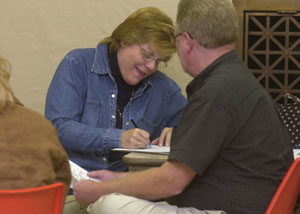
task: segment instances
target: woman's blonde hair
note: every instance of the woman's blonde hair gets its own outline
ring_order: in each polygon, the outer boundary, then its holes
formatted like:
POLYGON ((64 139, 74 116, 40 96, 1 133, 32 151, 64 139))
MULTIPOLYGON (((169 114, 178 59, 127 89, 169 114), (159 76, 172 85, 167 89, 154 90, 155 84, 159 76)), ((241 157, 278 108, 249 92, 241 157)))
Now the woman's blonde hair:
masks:
POLYGON ((10 72, 10 66, 9 62, 5 59, 1 57, 0 58, 0 112, 2 112, 6 109, 11 107, 15 105, 15 101, 14 94, 9 84, 10 72))
POLYGON ((122 44, 127 45, 153 43, 159 51, 166 56, 165 60, 169 60, 171 56, 176 50, 175 42, 174 37, 174 25, 172 19, 159 9, 154 7, 146 7, 137 10, 133 13, 127 18, 113 31, 112 35, 103 39, 100 43, 105 44, 110 43, 110 52, 114 52, 118 51, 122 44))

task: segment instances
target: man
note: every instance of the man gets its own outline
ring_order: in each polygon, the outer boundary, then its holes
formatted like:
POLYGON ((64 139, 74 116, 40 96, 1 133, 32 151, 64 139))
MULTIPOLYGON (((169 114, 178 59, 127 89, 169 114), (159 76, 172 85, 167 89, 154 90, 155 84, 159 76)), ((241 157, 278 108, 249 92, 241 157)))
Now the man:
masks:
POLYGON ((82 205, 89 205, 88 212, 95 213, 223 213, 215 210, 222 210, 230 214, 252 214, 264 213, 277 188, 293 160, 292 150, 288 142, 288 133, 278 115, 272 99, 249 71, 234 51, 234 46, 237 36, 238 20, 234 6, 229 0, 181 0, 178 7, 176 31, 176 39, 177 51, 184 70, 194 78, 187 87, 188 103, 182 114, 179 124, 173 131, 171 141, 171 151, 167 161, 161 167, 134 173, 117 173, 106 171, 91 172, 88 176, 101 178, 104 182, 81 181, 75 184, 74 194, 82 205), (146 201, 166 199, 168 203, 146 201))

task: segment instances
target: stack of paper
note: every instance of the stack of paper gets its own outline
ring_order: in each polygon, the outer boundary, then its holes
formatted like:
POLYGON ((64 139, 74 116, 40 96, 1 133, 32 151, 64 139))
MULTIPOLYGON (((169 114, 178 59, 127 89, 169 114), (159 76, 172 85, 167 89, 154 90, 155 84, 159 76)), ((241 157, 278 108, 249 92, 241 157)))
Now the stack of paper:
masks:
POLYGON ((140 149, 131 149, 121 148, 117 148, 113 149, 113 151, 117 151, 134 152, 138 152, 153 153, 168 154, 170 151, 170 147, 164 146, 151 145, 151 147, 148 147, 140 149))

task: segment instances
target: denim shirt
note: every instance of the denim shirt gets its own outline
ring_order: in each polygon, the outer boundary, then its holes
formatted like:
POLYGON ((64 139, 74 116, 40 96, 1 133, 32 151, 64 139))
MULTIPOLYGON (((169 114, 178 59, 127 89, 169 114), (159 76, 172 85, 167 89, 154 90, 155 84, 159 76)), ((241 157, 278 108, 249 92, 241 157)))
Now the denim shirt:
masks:
POLYGON ((120 146, 121 137, 124 130, 133 129, 134 125, 130 121, 130 117, 134 118, 139 128, 146 130, 150 135, 151 140, 159 137, 161 132, 164 127, 173 127, 178 123, 181 112, 187 102, 185 97, 181 93, 181 89, 176 83, 161 72, 157 71, 142 81, 141 85, 124 109, 123 118, 123 129, 116 129, 116 110, 117 86, 110 69, 108 61, 107 45, 98 44, 97 48, 78 49, 70 51, 61 62, 58 67, 48 90, 45 109, 45 115, 53 124, 56 128, 61 142, 72 161, 89 171, 103 169, 108 169, 116 171, 121 171, 127 168, 123 164, 120 156, 118 160, 109 161, 110 150, 120 146))

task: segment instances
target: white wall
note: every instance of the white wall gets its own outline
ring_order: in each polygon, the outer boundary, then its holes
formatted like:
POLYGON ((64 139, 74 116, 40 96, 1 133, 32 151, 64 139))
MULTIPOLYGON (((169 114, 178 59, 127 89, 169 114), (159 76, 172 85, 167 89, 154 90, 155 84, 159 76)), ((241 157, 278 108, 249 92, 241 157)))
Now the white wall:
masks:
MULTIPOLYGON (((22 1, 16 0, 0 0, 0 55, 8 59, 12 65, 12 73, 11 84, 17 96, 24 105, 37 111, 43 114, 44 110, 45 99, 48 87, 57 66, 60 61, 69 50, 77 48, 95 47, 102 38, 111 34, 112 30, 130 14, 140 7, 155 6, 165 11, 175 22, 178 0, 26 0, 22 1)), ((185 88, 187 84, 192 78, 183 72, 176 54, 164 71, 169 76, 175 80, 180 86, 185 94, 185 88)))

